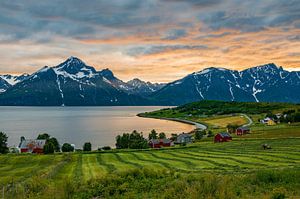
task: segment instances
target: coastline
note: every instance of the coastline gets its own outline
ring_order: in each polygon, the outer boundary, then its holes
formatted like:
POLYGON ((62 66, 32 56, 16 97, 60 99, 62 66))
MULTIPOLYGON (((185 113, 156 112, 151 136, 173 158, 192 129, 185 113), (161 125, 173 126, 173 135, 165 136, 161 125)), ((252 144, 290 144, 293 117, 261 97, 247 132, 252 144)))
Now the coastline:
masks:
POLYGON ((173 118, 159 117, 149 116, 145 116, 142 114, 137 114, 138 117, 142 117, 147 118, 157 119, 166 120, 179 122, 187 124, 193 125, 197 128, 199 129, 206 130, 207 128, 207 126, 203 124, 187 120, 183 119, 173 118))

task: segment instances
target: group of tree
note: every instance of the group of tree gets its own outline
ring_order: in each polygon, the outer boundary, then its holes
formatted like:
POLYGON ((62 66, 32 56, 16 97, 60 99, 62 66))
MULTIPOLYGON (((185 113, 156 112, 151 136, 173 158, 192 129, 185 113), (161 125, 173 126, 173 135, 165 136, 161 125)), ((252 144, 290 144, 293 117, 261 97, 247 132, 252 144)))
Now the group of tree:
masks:
POLYGON ((44 145, 43 150, 44 154, 51 154, 55 152, 60 152, 60 146, 58 141, 55 137, 51 137, 49 134, 45 133, 41 134, 39 134, 37 138, 38 139, 46 140, 46 144, 44 145))
POLYGON ((290 123, 299 122, 300 122, 300 110, 291 109, 289 110, 283 111, 280 117, 279 118, 274 114, 271 112, 267 113, 266 116, 267 117, 271 118, 272 119, 276 122, 290 123))
POLYGON ((132 133, 125 133, 122 135, 118 135, 116 138, 116 148, 119 149, 141 149, 148 148, 148 141, 144 138, 142 133, 138 133, 135 129, 132 133))
POLYGON ((8 136, 4 133, 2 132, 0 132, 0 154, 8 153, 9 149, 8 151, 7 142, 8 136))
POLYGON ((210 129, 209 131, 198 129, 196 129, 193 131, 195 140, 197 141, 201 140, 204 136, 211 137, 215 136, 214 135, 212 131, 210 129))
POLYGON ((83 147, 83 151, 91 151, 92 150, 92 146, 90 142, 85 142, 87 143, 84 143, 83 147))
POLYGON ((154 128, 153 131, 152 129, 148 136, 148 138, 149 140, 154 139, 165 139, 166 138, 166 134, 163 132, 162 132, 158 134, 155 130, 154 128))
POLYGON ((233 134, 231 133, 235 133, 237 128, 239 128, 239 125, 235 124, 229 124, 228 123, 227 128, 228 133, 233 134))
POLYGON ((292 123, 296 122, 300 122, 300 110, 296 111, 297 110, 286 110, 288 111, 284 111, 283 114, 285 117, 280 118, 280 122, 292 123))
POLYGON ((61 152, 73 152, 74 151, 74 147, 70 144, 68 143, 64 143, 62 146, 61 150, 63 151, 61 152))

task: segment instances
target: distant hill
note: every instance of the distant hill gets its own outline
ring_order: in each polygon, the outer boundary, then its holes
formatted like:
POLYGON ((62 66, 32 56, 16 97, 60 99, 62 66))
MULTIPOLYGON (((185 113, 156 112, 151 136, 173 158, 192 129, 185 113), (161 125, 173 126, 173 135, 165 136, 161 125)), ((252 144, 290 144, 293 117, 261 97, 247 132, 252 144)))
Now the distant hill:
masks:
POLYGON ((202 100, 215 100, 249 102, 285 102, 300 103, 300 72, 290 72, 278 67, 274 64, 268 64, 251 68, 241 71, 232 70, 212 67, 190 74, 183 78, 167 84, 151 83, 135 78, 127 82, 125 82, 115 77, 112 71, 108 69, 97 71, 93 66, 88 66, 81 60, 75 57, 71 57, 64 62, 54 67, 45 67, 30 75, 24 74, 20 76, 4 75, 0 75, 0 105, 21 105, 44 106, 95 106, 99 105, 104 106, 131 105, 179 105, 202 100))
POLYGON ((285 110, 300 110, 300 104, 281 103, 277 103, 271 102, 273 103, 259 102, 231 102, 208 100, 202 100, 202 101, 190 103, 173 108, 168 108, 156 111, 146 113, 138 114, 141 116, 160 117, 175 118, 192 117, 196 117, 216 115, 235 114, 235 113, 256 114, 267 113, 276 111, 281 112, 285 110))

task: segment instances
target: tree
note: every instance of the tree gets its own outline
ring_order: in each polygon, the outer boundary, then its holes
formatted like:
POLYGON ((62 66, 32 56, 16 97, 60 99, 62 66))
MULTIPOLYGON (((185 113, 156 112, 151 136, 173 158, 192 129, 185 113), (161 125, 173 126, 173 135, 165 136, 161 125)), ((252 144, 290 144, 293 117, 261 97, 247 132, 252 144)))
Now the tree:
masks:
POLYGON ((48 139, 48 142, 51 142, 53 145, 56 152, 59 152, 60 151, 60 147, 59 143, 55 137, 50 137, 52 138, 48 139))
POLYGON ((163 132, 159 133, 159 137, 158 135, 159 139, 165 139, 166 138, 166 134, 163 132))
POLYGON ((72 145, 68 143, 64 143, 62 146, 62 152, 73 152, 74 151, 74 147, 72 146, 70 146, 72 145))
POLYGON ((37 138, 37 139, 41 139, 46 140, 50 139, 50 135, 46 133, 42 133, 44 134, 39 134, 37 138))
POLYGON ((116 147, 119 149, 139 149, 148 148, 148 144, 147 140, 143 137, 142 133, 138 133, 135 129, 131 134, 127 133, 125 133, 122 135, 118 135, 116 138, 116 147))
POLYGON ((155 130, 154 128, 153 131, 152 129, 148 137, 150 139, 148 140, 153 139, 157 139, 158 138, 157 133, 155 130))
POLYGON ((44 155, 45 154, 53 154, 55 149, 53 144, 50 142, 46 142, 46 143, 43 148, 44 155))
POLYGON ((228 133, 235 133, 237 128, 240 126, 236 124, 228 124, 227 127, 228 133))
POLYGON ((213 137, 214 135, 214 133, 213 132, 209 130, 208 133, 207 137, 213 137))
POLYGON ((90 142, 86 142, 85 144, 84 142, 83 151, 91 151, 92 150, 92 146, 90 142))
POLYGON ((203 137, 205 133, 204 132, 206 131, 197 130, 195 133, 195 140, 201 140, 203 137))
POLYGON ((8 137, 5 133, 1 132, 0 133, 0 154, 8 153, 7 141, 8 137))
POLYGON ((47 141, 45 142, 50 142, 52 143, 54 147, 54 151, 57 152, 61 151, 60 150, 60 146, 58 141, 55 137, 51 137, 49 134, 45 133, 41 134, 39 134, 37 138, 38 139, 42 139, 47 141))
POLYGON ((178 135, 174 133, 172 133, 171 136, 170 140, 171 139, 173 141, 175 141, 177 139, 178 135))

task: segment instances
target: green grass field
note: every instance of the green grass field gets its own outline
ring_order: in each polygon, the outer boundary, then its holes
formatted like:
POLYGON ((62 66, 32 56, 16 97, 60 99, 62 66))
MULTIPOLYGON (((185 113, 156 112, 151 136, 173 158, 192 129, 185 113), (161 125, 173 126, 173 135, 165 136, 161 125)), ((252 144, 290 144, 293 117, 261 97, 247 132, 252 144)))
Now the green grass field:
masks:
POLYGON ((299 170, 300 160, 300 138, 286 138, 282 139, 246 139, 223 143, 215 144, 210 141, 206 141, 193 144, 187 147, 183 147, 168 148, 157 150, 135 151, 114 151, 103 153, 93 153, 83 154, 79 153, 69 154, 41 155, 0 155, 0 188, 5 186, 5 194, 13 198, 21 197, 25 195, 35 198, 40 195, 47 196, 54 196, 48 193, 57 194, 57 198, 63 198, 66 190, 66 182, 79 183, 77 184, 86 185, 90 182, 103 178, 107 175, 145 169, 155 172, 162 172, 169 170, 182 175, 197 174, 201 175, 210 173, 216 175, 246 175, 259 170, 280 170, 284 169, 299 170), (272 146, 272 150, 262 150, 261 144, 267 143, 272 146), (11 188, 13 184, 14 190, 11 188))
MULTIPOLYGON (((136 150, 119 150, 115 149, 103 152, 77 153, 57 153, 53 155, 15 154, 0 155, 0 198, 121 198, 203 198, 207 199, 260 198, 276 199, 289 198, 300 198, 300 123, 283 123, 273 126, 266 126, 258 122, 265 114, 258 111, 254 103, 247 104, 239 103, 232 110, 244 110, 243 105, 251 106, 248 114, 254 122, 251 127, 251 134, 240 136, 232 134, 233 141, 224 143, 213 143, 213 137, 206 137, 197 142, 183 147, 177 146, 169 148, 136 150), (262 144, 268 144, 272 149, 263 150, 262 144)), ((247 120, 239 114, 231 114, 211 115, 207 117, 200 115, 190 117, 185 110, 197 112, 192 106, 183 107, 185 111, 175 110, 156 111, 148 114, 156 116, 175 117, 205 123, 214 134, 225 130, 228 123, 246 124, 247 120)), ((276 108, 284 108, 285 104, 268 104, 262 103, 259 108, 271 109, 277 112, 276 108)), ((222 104, 218 102, 209 102, 208 105, 218 104, 213 112, 218 112, 222 104)), ((232 107, 231 102, 227 106, 232 107)))

